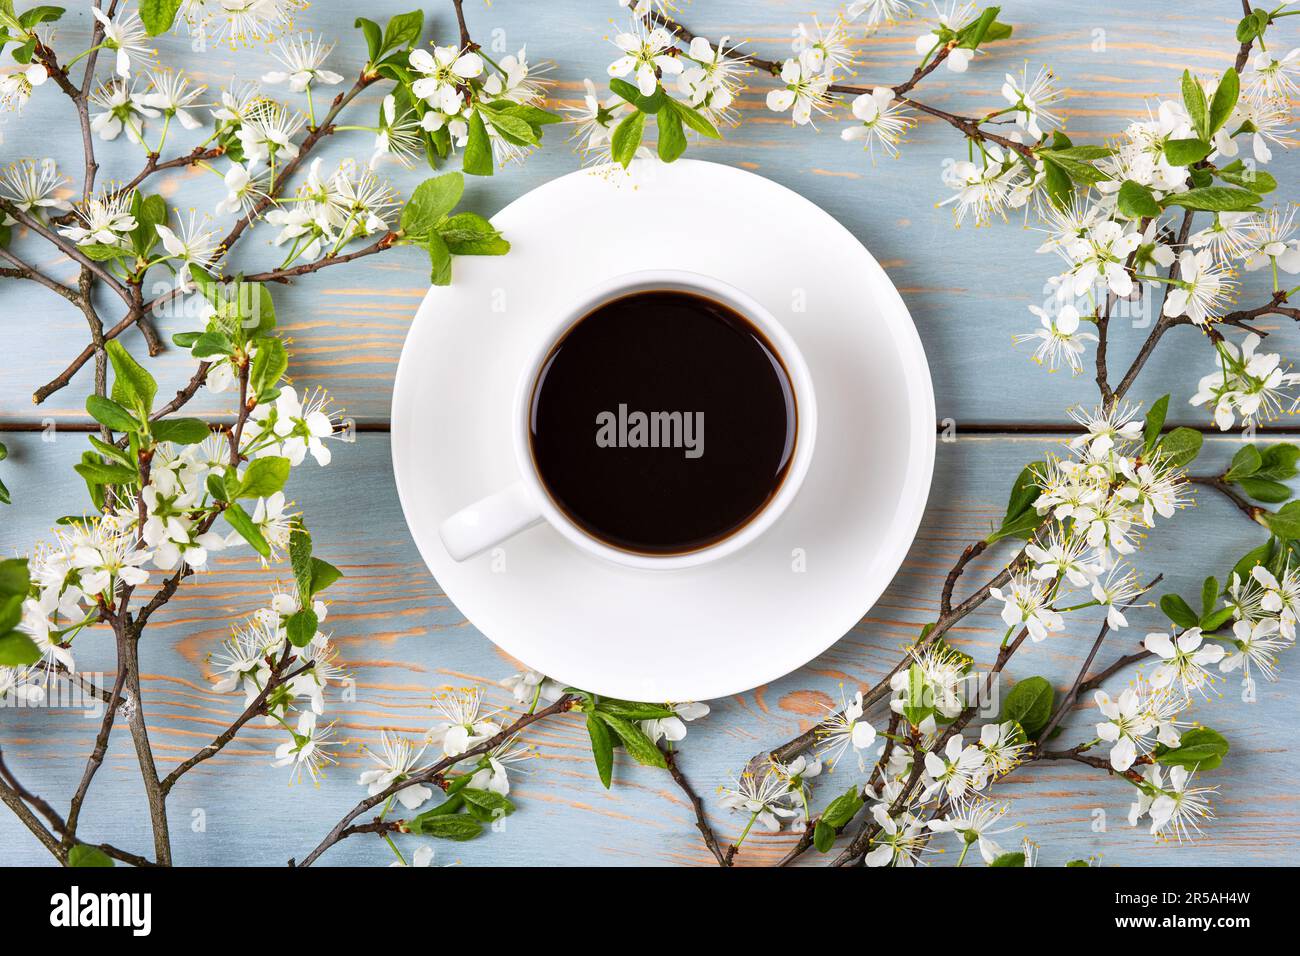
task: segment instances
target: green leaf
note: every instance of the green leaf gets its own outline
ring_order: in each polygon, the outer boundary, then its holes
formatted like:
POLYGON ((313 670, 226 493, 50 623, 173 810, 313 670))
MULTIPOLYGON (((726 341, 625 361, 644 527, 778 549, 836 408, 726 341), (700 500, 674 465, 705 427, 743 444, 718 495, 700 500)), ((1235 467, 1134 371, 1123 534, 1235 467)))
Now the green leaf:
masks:
POLYGON ((1055 689, 1047 679, 1040 676, 1034 676, 1022 680, 1016 683, 1004 699, 999 720, 1000 722, 1013 721, 1018 722, 1027 735, 1031 736, 1044 727, 1051 716, 1055 693, 1055 689))
POLYGON ((1041 463, 1034 462, 1027 466, 1021 471, 1013 485, 1004 517, 1001 526, 985 539, 990 543, 1010 536, 1027 537, 1038 525, 1040 521, 1033 504, 1041 494, 1037 481, 1037 470, 1041 463))
POLYGON ((482 834, 482 825, 476 820, 464 814, 432 814, 432 811, 427 811, 408 821, 408 827, 411 833, 425 836, 462 842, 474 839, 482 834))
POLYGON ((607 726, 593 713, 588 713, 586 723, 591 743, 593 755, 599 777, 606 790, 611 788, 612 774, 613 752, 612 743, 607 726))
POLYGON ((319 558, 311 557, 311 581, 309 597, 313 597, 344 576, 340 570, 331 564, 319 558))
POLYGON ((77 844, 69 851, 67 863, 68 867, 97 867, 102 868, 115 866, 114 861, 101 850, 97 848, 82 844, 77 844))
POLYGON ((1230 117, 1238 101, 1240 89, 1239 77, 1236 70, 1230 67, 1225 71, 1214 93, 1209 107, 1208 128, 1202 135, 1208 138, 1218 131, 1230 117))
POLYGON ((1214 610, 1219 594, 1219 584, 1217 578, 1213 576, 1209 576, 1204 580, 1202 588, 1202 610, 1201 619, 1203 620, 1214 610))
POLYGON ((1218 732, 1206 727, 1198 727, 1182 733, 1179 747, 1170 749, 1161 745, 1156 749, 1156 759, 1158 763, 1168 766, 1180 766, 1194 770, 1211 770, 1217 768, 1228 753, 1230 748, 1229 742, 1218 732))
POLYGON ((913 663, 908 669, 907 698, 902 713, 904 717, 912 727, 916 727, 935 712, 933 706, 927 704, 928 689, 924 673, 919 664, 913 663))
POLYGON ((145 195, 137 192, 133 194, 132 211, 138 224, 130 233, 133 249, 140 258, 146 258, 161 239, 155 226, 166 224, 168 220, 168 212, 166 203, 160 195, 145 195))
POLYGON ((250 369, 249 382, 253 396, 260 398, 274 389, 288 368, 288 356, 282 341, 275 337, 264 337, 257 340, 257 350, 250 369))
POLYGON ((1244 581, 1249 577, 1251 571, 1255 566, 1267 563, 1270 555, 1271 545, 1271 540, 1245 554, 1234 566, 1232 573, 1236 575, 1244 581))
POLYGON ((814 847, 821 853, 827 853, 832 849, 837 835, 835 828, 829 825, 819 818, 814 825, 813 840, 814 847))
POLYGON ((282 490, 287 480, 290 470, 290 460, 282 457, 269 456, 254 458, 248 465, 234 498, 263 498, 282 490))
MULTIPOLYGON (((1201 138, 1208 138, 1212 131, 1207 128, 1208 120, 1208 106, 1204 92, 1199 82, 1192 76, 1188 70, 1184 70, 1181 82, 1183 101, 1193 125, 1201 138)), ((1186 165, 1181 162, 1174 165, 1186 165)))
POLYGON ((504 139, 516 145, 525 146, 539 144, 539 138, 536 130, 524 119, 511 113, 491 110, 484 111, 484 117, 504 139))
POLYGON ((1160 607, 1170 621, 1182 629, 1191 628, 1199 625, 1199 618, 1183 598, 1176 594, 1170 593, 1162 596, 1160 600, 1160 607))
POLYGON ((1043 163, 1044 189, 1051 202, 1058 208, 1064 207, 1073 194, 1074 189, 1072 180, 1066 171, 1060 167, 1049 163, 1043 163))
POLYGON ((1051 165, 1057 166, 1067 174, 1071 180, 1086 185, 1093 185, 1099 182, 1110 180, 1110 176, 1087 162, 1081 161, 1052 150, 1041 150, 1036 154, 1051 165))
POLYGON ((42 657, 42 653, 30 637, 24 633, 17 631, 11 631, 0 635, 0 666, 23 667, 37 663, 42 657))
POLYGON ((120 404, 137 410, 139 417, 144 418, 151 412, 157 389, 156 381, 143 367, 141 367, 116 338, 106 343, 105 348, 115 373, 112 389, 112 399, 120 404))
POLYGON ((26 596, 31 586, 31 581, 27 558, 11 558, 0 560, 0 594, 5 596, 16 595, 26 596))
POLYGON ((201 443, 212 433, 205 421, 194 418, 179 418, 175 419, 163 419, 152 423, 151 430, 156 441, 168 441, 182 445, 191 445, 201 443))
POLYGON ((1144 446, 1144 454, 1148 455, 1154 448, 1158 440, 1166 418, 1171 395, 1167 394, 1153 402, 1145 417, 1143 430, 1144 446))
POLYGON ((1231 464, 1224 477, 1228 481, 1234 481, 1239 478, 1252 476, 1263 466, 1263 460, 1261 454, 1255 446, 1249 444, 1243 446, 1233 457, 1231 464))
POLYGON ((1159 450, 1170 467, 1179 468, 1190 464, 1198 456, 1203 443, 1202 433, 1190 428, 1180 427, 1172 430, 1159 442, 1159 450))
POLYGON ((1275 512, 1263 511, 1259 516, 1259 520, 1265 524, 1274 535, 1288 541, 1300 540, 1300 502, 1293 501, 1275 512))
POLYGON ((967 49, 977 49, 985 39, 997 16, 1000 11, 1000 7, 988 7, 983 10, 977 19, 956 33, 957 46, 967 49))
POLYGON ((210 331, 198 334, 190 346, 193 357, 198 358, 206 358, 216 355, 230 356, 234 350, 234 345, 232 341, 224 332, 216 331, 210 331))
POLYGON ((436 229, 440 220, 451 213, 463 196, 465 182, 463 173, 454 172, 425 180, 415 188, 401 214, 401 229, 412 236, 424 236, 436 229))
POLYGON ((223 511, 224 519, 263 557, 270 557, 270 547, 261 533, 250 517, 237 502, 230 502, 223 511))
POLYGON ((642 765, 666 769, 667 763, 663 753, 635 723, 609 713, 597 711, 596 715, 617 735, 630 756, 642 765))
POLYGON ((1291 498, 1292 492, 1287 485, 1267 479, 1253 477, 1239 479, 1235 482, 1250 498, 1267 503, 1279 503, 1284 502, 1291 498))
POLYGON ((452 255, 504 255, 510 250, 510 244, 485 217, 473 212, 465 212, 446 218, 436 229, 452 255))
POLYGON ((140 422, 124 407, 111 399, 94 394, 87 396, 85 405, 87 412, 99 423, 114 431, 122 432, 139 431, 142 427, 140 422))
POLYGON ((1026 857, 1024 852, 1007 852, 996 857, 988 866, 993 867, 1024 867, 1026 862, 1026 857))
POLYGON ((676 113, 686 126, 703 136, 713 139, 721 139, 721 134, 714 125, 700 112, 687 104, 670 98, 668 102, 671 109, 676 113))
POLYGON ((642 139, 644 127, 645 113, 638 111, 627 115, 616 127, 611 140, 611 158, 627 169, 634 157, 642 139))
POLYGON ((504 796, 489 790, 468 787, 460 792, 466 802, 471 805, 479 808, 488 814, 489 819, 494 819, 512 814, 515 808, 512 802, 504 796))
POLYGON ((1164 145, 1165 158, 1172 166, 1189 166, 1205 158, 1212 150, 1211 144, 1201 139, 1172 139, 1166 141, 1164 145))
POLYGON ((1247 167, 1238 159, 1227 166, 1221 168, 1216 171, 1218 176, 1225 181, 1260 195, 1270 193, 1277 189, 1277 181, 1269 172, 1252 167, 1247 167))
POLYGON ((651 115, 657 114, 664 106, 671 102, 661 86, 657 86, 655 92, 648 96, 641 94, 639 88, 625 80, 613 77, 610 81, 610 87, 613 92, 632 105, 640 112, 651 115))
POLYGON ((136 469, 120 464, 108 464, 97 461, 84 461, 74 465, 74 469, 88 484, 101 485, 132 484, 140 478, 136 469))
POLYGON ((170 30, 174 22, 177 13, 183 0, 140 0, 139 7, 140 16, 147 31, 150 36, 158 36, 170 30))
POLYGON ((1297 476, 1297 462, 1300 458, 1300 447, 1287 442, 1266 446, 1262 454, 1262 465, 1255 473, 1253 477, 1279 481, 1288 480, 1297 476))
POLYGON ((1202 617, 1200 621, 1200 625, 1204 633, 1212 633, 1218 630, 1234 618, 1234 608, 1225 607, 1202 617))
POLYGON ((469 119, 468 137, 463 154, 462 167, 465 173, 472 175, 489 176, 493 175, 493 160, 490 138, 480 110, 474 110, 469 119))
POLYGON ((674 716, 676 712, 665 706, 646 703, 628 701, 612 698, 601 698, 594 708, 598 711, 612 714, 625 720, 636 721, 662 719, 674 716))
POLYGON ((367 44, 368 58, 368 63, 372 64, 379 59, 383 50, 381 29, 377 23, 364 17, 358 17, 354 22, 354 27, 362 30, 367 44))
POLYGON ((438 232, 434 231, 426 237, 425 243, 430 259, 430 282, 436 286, 445 286, 451 284, 451 265, 452 255, 447 245, 438 232))
POLYGON ((679 158, 687 149, 687 142, 680 114, 673 108, 659 110, 656 116, 658 135, 657 149, 659 158, 663 161, 669 163, 679 158))
POLYGON ((1125 180, 1121 186, 1118 196, 1118 207, 1121 214, 1130 219, 1153 218, 1160 214, 1161 209, 1149 188, 1131 180, 1125 180))
POLYGON ((290 643, 296 647, 305 647, 311 642, 317 632, 319 624, 318 617, 309 606, 301 608, 289 617, 286 622, 286 635, 290 643))
POLYGON ((46 5, 40 5, 24 11, 18 18, 20 24, 24 29, 29 31, 42 22, 59 20, 65 11, 62 7, 46 5))
POLYGON ((423 31, 424 15, 423 11, 418 9, 413 11, 394 15, 388 22, 385 28, 381 50, 381 54, 400 48, 410 46, 418 41, 423 31))
POLYGON ((836 797, 822 812, 820 820, 837 831, 849 823, 861 809, 864 802, 857 786, 851 787, 844 793, 836 797))
POLYGON ((312 591, 312 540, 310 534, 300 518, 292 524, 289 540, 289 554, 291 566, 298 588, 300 606, 305 607, 310 604, 312 591))
POLYGON ((1188 209, 1200 211, 1253 211, 1258 209, 1260 198, 1256 193, 1241 188, 1220 186, 1206 186, 1167 196, 1162 200, 1165 206, 1178 206, 1188 209))

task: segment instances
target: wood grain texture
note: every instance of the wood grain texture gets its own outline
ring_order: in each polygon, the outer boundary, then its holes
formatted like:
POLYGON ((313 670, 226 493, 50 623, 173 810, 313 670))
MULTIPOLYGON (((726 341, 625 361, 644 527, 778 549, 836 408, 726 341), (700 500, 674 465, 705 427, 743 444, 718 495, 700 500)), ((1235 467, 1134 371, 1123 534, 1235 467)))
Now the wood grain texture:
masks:
MULTIPOLYGON (((517 669, 458 613, 425 570, 405 529, 392 482, 387 436, 366 434, 352 447, 339 447, 330 469, 296 471, 289 491, 309 506, 317 548, 348 574, 334 589, 327 624, 356 677, 356 701, 331 700, 331 716, 340 721, 344 760, 319 787, 287 787, 285 773, 268 765, 280 734, 254 725, 224 753, 196 770, 172 795, 179 863, 277 864, 305 852, 363 792, 354 782, 365 762, 357 751, 386 727, 419 736, 433 723, 432 695, 448 687, 494 682, 517 669), (188 819, 201 810, 207 832, 190 833, 188 819)), ((713 794, 756 753, 809 726, 841 697, 883 676, 920 625, 934 614, 942 576, 963 547, 1000 518, 1005 490, 1020 467, 1057 443, 1055 437, 977 437, 941 444, 930 506, 912 554, 879 604, 833 648, 794 674, 750 693, 714 702, 714 714, 692 728, 682 748, 682 763, 725 834, 734 838, 742 821, 718 813, 713 794)), ((1289 734, 1300 678, 1291 655, 1277 684, 1261 684, 1256 704, 1242 703, 1236 681, 1220 685, 1221 698, 1197 707, 1192 716, 1225 732, 1234 746, 1228 765, 1203 779, 1223 788, 1211 834, 1195 846, 1153 846, 1151 837, 1124 822, 1132 788, 1087 767, 1027 767, 996 788, 1051 864, 1098 853, 1110 864, 1286 863, 1295 850, 1297 800, 1289 784, 1300 768, 1289 734), (1105 809, 1110 832, 1092 833, 1093 811, 1105 809)), ((476 863, 707 863, 684 802, 665 775, 619 762, 612 793, 599 788, 580 721, 561 717, 528 735, 541 757, 517 782, 521 810, 508 820, 508 830, 467 845, 439 845, 439 859, 476 863)), ((210 692, 203 665, 233 622, 262 604, 275 577, 247 553, 220 555, 214 571, 187 585, 151 627, 142 655, 151 725, 164 770, 206 742, 240 707, 240 698, 210 692)), ((1194 595, 1206 566, 1224 576, 1230 561, 1262 537, 1228 504, 1203 492, 1200 508, 1177 516, 1146 540, 1140 566, 1166 572, 1169 588, 1194 595)), ((70 795, 96 723, 75 712, 0 710, 7 757, 20 777, 57 804, 70 795)), ((13 443, 9 483, 20 506, 7 512, 2 544, 6 551, 24 546, 83 493, 69 467, 82 446, 79 435, 47 443, 25 434, 13 443)), ((84 832, 140 850, 147 845, 138 776, 126 737, 118 737, 92 795, 84 832)), ((1096 634, 1096 614, 1075 615, 1066 634, 1026 648, 1013 662, 1012 677, 1041 673, 1064 689, 1096 634)), ((953 643, 982 662, 991 660, 1003 630, 994 612, 974 614, 951 633, 953 643)), ((44 852, 10 816, 0 817, 0 861, 40 863, 44 852)), ((1134 649, 1145 630, 1163 626, 1158 610, 1132 611, 1133 627, 1110 638, 1098 658, 1103 664, 1134 649)), ((380 843, 359 837, 330 852, 329 864, 385 862, 380 843)), ((80 666, 89 672, 110 665, 112 648, 105 637, 78 640, 80 666)), ((742 861, 772 860, 792 838, 759 834, 742 861)), ((1096 710, 1082 705, 1068 723, 1062 744, 1089 739, 1096 710)), ((969 570, 966 587, 984 580, 1010 552, 1007 544, 969 570)), ((1237 447, 1235 439, 1211 439, 1204 465, 1222 465, 1237 447)), ((504 690, 489 693, 498 707, 510 702, 504 690)), ((848 784, 854 768, 844 764, 836 776, 848 784)))
MULTIPOLYGON (((1095 397, 1091 380, 1051 376, 1009 351, 1011 332, 1026 330, 1054 261, 1032 254, 1041 237, 1015 224, 954 232, 948 210, 937 208, 940 163, 961 150, 950 129, 923 122, 900 160, 872 166, 825 122, 819 135, 764 112, 760 83, 741 100, 746 125, 692 155, 745 166, 801 192, 843 221, 885 265, 917 319, 934 374, 940 417, 956 420, 958 440, 941 442, 930 507, 909 559, 884 597, 835 647, 799 671, 762 689, 720 701, 684 742, 681 763, 707 801, 724 838, 737 836, 743 821, 717 813, 713 794, 756 753, 810 725, 845 694, 880 677, 935 609, 942 577, 962 548, 999 519, 1014 474, 1058 440, 1056 436, 966 435, 971 423, 1063 426, 1065 406, 1095 397)), ((279 865, 306 852, 359 796, 360 748, 387 726, 417 736, 433 722, 432 695, 447 687, 495 681, 517 669, 462 617, 423 567, 406 530, 393 486, 387 435, 379 433, 337 448, 334 466, 298 469, 290 490, 308 512, 320 552, 344 568, 327 623, 356 676, 356 700, 331 702, 347 744, 342 764, 318 787, 286 787, 285 773, 268 765, 279 735, 257 725, 185 780, 171 801, 178 863, 279 865)), ((1158 844, 1124 820, 1132 788, 1088 768, 1029 766, 998 787, 1049 865, 1099 853, 1106 864, 1290 863, 1297 845, 1297 798, 1288 783, 1300 768, 1289 739, 1300 677, 1288 659, 1280 683, 1260 686, 1258 703, 1241 703, 1235 681, 1194 715, 1229 735, 1234 747, 1228 766, 1204 778, 1223 789, 1210 837, 1188 848, 1158 844), (1093 832, 1096 809, 1105 809, 1108 833, 1093 832)), ((936 106, 974 111, 995 105, 1003 72, 1050 62, 1071 94, 1066 111, 1072 135, 1089 142, 1145 113, 1149 96, 1174 94, 1181 69, 1219 70, 1230 61, 1235 3, 1006 1, 1003 14, 1018 30, 962 76, 940 70, 922 88, 936 106)), ((506 830, 467 845, 439 844, 438 861, 478 864, 709 863, 682 798, 665 775, 620 763, 613 793, 599 788, 579 721, 564 717, 529 734, 541 759, 516 783, 521 808, 506 830)), ((281 324, 293 337, 293 376, 328 388, 358 421, 383 432, 400 345, 428 279, 417 254, 401 253, 335 269, 276 294, 281 324)), ((190 583, 157 620, 143 650, 147 703, 163 771, 203 744, 238 712, 239 699, 210 692, 204 664, 234 621, 263 603, 274 577, 247 554, 220 555, 215 572, 190 583)), ((84 321, 66 303, 27 283, 0 283, 6 354, 0 366, 0 426, 83 422, 88 373, 38 409, 29 394, 86 343, 84 321)), ((603 76, 614 0, 552 0, 543 18, 522 0, 500 0, 488 9, 468 3, 475 37, 556 61, 554 104, 575 102, 584 76, 603 76)), ((16 503, 0 510, 0 551, 25 553, 59 515, 84 506, 84 489, 70 469, 85 439, 58 429, 3 435, 12 455, 0 467, 16 503)), ((1220 572, 1264 535, 1227 504, 1203 491, 1201 507, 1162 526, 1146 543, 1139 566, 1189 595, 1209 569, 1220 572)), ((96 723, 75 712, 0 710, 6 754, 23 781, 59 805, 72 793, 96 723)), ((148 846, 142 791, 127 738, 117 735, 83 820, 84 834, 142 851, 148 846)), ((701 33, 748 38, 754 51, 778 56, 806 7, 787 1, 693 0, 681 17, 701 33)), ((23 120, 4 127, 3 158, 51 155, 76 170, 80 146, 63 103, 47 88, 23 120)), ((1137 389, 1145 397, 1172 391, 1177 420, 1200 421, 1185 401, 1210 357, 1191 330, 1171 334, 1137 389)), ((468 205, 486 214, 577 163, 557 141, 523 166, 471 184, 468 205)), ((1093 620, 1080 618, 1067 632, 1018 656, 1012 676, 1040 673, 1065 687, 1095 634, 1093 620)), ((212 84, 260 75, 271 63, 264 50, 189 52, 184 39, 167 38, 158 46, 212 84)), ((912 25, 860 43, 862 80, 902 78, 914 62, 912 25)), ((953 642, 983 662, 991 659, 1003 629, 990 611, 955 628, 953 642)), ((35 840, 8 815, 0 815, 0 864, 48 862, 35 840)), ((339 36, 357 9, 336 0, 316 0, 299 24, 339 36)), ((327 864, 386 863, 380 843, 358 837, 329 852, 327 864)), ((1145 609, 1101 651, 1102 663, 1132 649, 1160 613, 1145 609)), ((746 846, 741 863, 775 860, 794 838, 757 833, 746 846)), ((107 639, 91 633, 78 642, 80 665, 89 672, 112 663, 107 639)), ((189 376, 189 358, 171 349, 151 363, 166 389, 189 376)), ((274 262, 267 233, 255 231, 239 262, 251 270, 274 262)), ((125 146, 101 149, 108 177, 134 174, 138 161, 125 146)), ((347 30, 331 65, 345 74, 360 64, 360 41, 347 30)), ((1117 369, 1146 333, 1114 322, 1117 369)), ((181 176, 188 196, 215 197, 216 177, 194 171, 181 176)), ((1228 461, 1237 441, 1218 437, 1207 443, 1205 468, 1228 461)), ((1091 738, 1092 712, 1072 714, 1063 742, 1091 738)), ((1005 552, 998 551, 968 570, 967 586, 993 572, 1005 552)), ((60 28, 68 38, 88 32, 86 12, 77 9, 60 28)), ((369 150, 365 133, 348 150, 332 144, 324 164, 369 150)), ((432 5, 437 37, 451 36, 450 10, 432 5)), ((1300 335, 1279 327, 1276 347, 1294 354, 1300 335)), ((1297 168, 1281 152, 1271 169, 1282 181, 1297 168)), ((372 17, 410 5, 384 0, 367 5, 372 17)), ((378 96, 364 97, 358 114, 365 123, 378 107, 378 96)), ((41 263, 65 279, 73 268, 47 255, 41 263)), ((743 254, 743 225, 721 234, 743 254)), ((178 316, 160 323, 166 333, 192 327, 178 316)), ((393 176, 408 190, 424 172, 393 176)))

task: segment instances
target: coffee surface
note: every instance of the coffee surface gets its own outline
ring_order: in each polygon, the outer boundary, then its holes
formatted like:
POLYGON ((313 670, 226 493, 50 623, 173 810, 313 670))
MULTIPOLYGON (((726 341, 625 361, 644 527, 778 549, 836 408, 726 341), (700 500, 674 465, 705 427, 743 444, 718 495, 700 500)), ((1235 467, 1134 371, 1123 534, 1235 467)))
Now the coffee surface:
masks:
POLYGON ((699 295, 669 290, 634 293, 601 305, 574 325, 552 350, 535 383, 530 410, 530 445, 542 481, 555 504, 592 537, 624 550, 651 555, 688 553, 721 541, 746 525, 779 490, 792 457, 797 425, 795 402, 786 369, 766 338, 752 323, 729 307, 699 295))

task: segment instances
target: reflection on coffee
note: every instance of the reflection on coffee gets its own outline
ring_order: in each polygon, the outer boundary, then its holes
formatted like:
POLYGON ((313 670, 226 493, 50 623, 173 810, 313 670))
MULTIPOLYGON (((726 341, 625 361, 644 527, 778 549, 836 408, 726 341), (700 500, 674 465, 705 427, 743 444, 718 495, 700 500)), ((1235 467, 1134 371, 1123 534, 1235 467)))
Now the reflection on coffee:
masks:
POLYGON ((651 555, 683 554, 715 544, 744 527, 777 493, 788 471, 797 435, 797 409, 788 373, 776 351, 758 328, 730 307, 694 293, 664 290, 633 293, 603 304, 575 323, 551 350, 534 385, 530 408, 530 447, 542 482, 554 503, 576 524, 599 541, 628 551, 651 555))

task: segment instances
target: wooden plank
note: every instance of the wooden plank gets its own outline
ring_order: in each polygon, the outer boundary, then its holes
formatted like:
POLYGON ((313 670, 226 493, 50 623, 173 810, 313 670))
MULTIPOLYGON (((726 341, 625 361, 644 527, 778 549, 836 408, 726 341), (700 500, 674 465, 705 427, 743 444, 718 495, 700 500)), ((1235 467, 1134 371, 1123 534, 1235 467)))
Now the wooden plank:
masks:
MULTIPOLYGON (((516 669, 458 613, 423 567, 405 529, 393 485, 387 436, 366 434, 352 447, 339 446, 328 470, 308 465, 295 472, 290 491, 306 509, 319 552, 345 569, 326 622, 356 678, 356 701, 331 700, 331 716, 340 721, 343 762, 319 787, 286 787, 285 772, 268 764, 280 734, 254 725, 225 752, 195 771, 174 793, 172 808, 178 862, 190 864, 278 864, 305 853, 362 793, 354 779, 366 763, 358 752, 386 726, 417 736, 433 724, 432 695, 446 688, 493 682, 516 669)), ((984 534, 1001 515, 1006 491, 1018 470, 1056 445, 1057 437, 978 437, 941 443, 930 507, 911 556, 878 605, 832 649, 790 676, 752 692, 713 702, 714 714, 691 727, 681 760, 725 837, 735 838, 743 822, 718 811, 715 792, 755 754, 805 729, 841 697, 878 679, 935 609, 942 577, 964 545, 984 534)), ((1222 789, 1209 835, 1193 846, 1159 845, 1124 821, 1132 791, 1126 784, 1086 767, 1025 767, 996 789, 1051 865, 1099 853, 1107 865, 1286 863, 1297 850, 1297 798, 1289 784, 1300 770, 1300 756, 1290 744, 1300 673, 1294 652, 1284 658, 1280 682, 1260 685, 1257 703, 1241 702, 1235 681, 1219 685, 1220 697, 1197 707, 1192 716, 1226 733, 1234 748, 1226 766, 1202 779, 1222 789), (1097 809, 1105 810, 1108 833, 1091 830, 1097 809)), ((438 860, 479 864, 706 863, 687 808, 664 774, 618 763, 616 789, 604 793, 594 775, 580 721, 562 717, 528 735, 540 758, 516 783, 521 811, 508 820, 508 830, 467 845, 438 845, 438 860)), ((203 665, 231 624, 263 603, 273 580, 288 568, 263 571, 250 554, 233 551, 218 556, 215 571, 186 584, 150 630, 142 648, 147 711, 164 769, 203 744, 238 712, 241 699, 209 691, 203 665)), ((61 433, 50 443, 35 435, 9 436, 12 455, 1 467, 16 504, 0 512, 0 553, 25 553, 57 516, 85 499, 71 468, 85 440, 61 433)), ((1264 535, 1219 497, 1201 492, 1196 510, 1185 511, 1150 534, 1138 559, 1144 576, 1163 571, 1171 590, 1194 595, 1205 572, 1224 576, 1231 563, 1264 535)), ((73 790, 97 724, 76 711, 0 709, 0 732, 10 764, 33 789, 63 806, 73 790)), ((141 790, 127 738, 119 733, 91 796, 84 833, 142 851, 148 846, 141 790)), ((1025 648, 1010 668, 1013 678, 1040 673, 1064 689, 1096 634, 1096 612, 1081 612, 1064 634, 1025 648)), ((983 662, 991 660, 1004 629, 994 613, 985 610, 964 621, 951 635, 954 644, 983 662)), ((45 863, 41 847, 7 814, 0 814, 0 863, 45 863)), ((1111 638, 1098 657, 1104 663, 1132 650, 1146 631, 1164 626, 1158 610, 1133 610, 1131 628, 1111 638)), ((324 859, 333 864, 383 863, 387 852, 378 841, 351 839, 324 859)), ((90 672, 111 666, 106 637, 89 632, 77 641, 79 666, 90 672)), ((741 862, 771 861, 792 838, 757 834, 741 862)), ((1060 740, 1065 745, 1092 738, 1096 709, 1081 705, 1060 740)), ((1238 446, 1233 439, 1212 438, 1198 470, 1220 469, 1238 446)), ((969 570, 959 593, 985 579, 1012 550, 1007 544, 969 570)), ((854 767, 846 764, 817 788, 820 802, 855 779, 854 767)), ((493 688, 490 701, 505 707, 509 695, 493 688)))
MULTIPOLYGON (((943 159, 965 153, 954 131, 928 119, 914 132, 900 159, 875 166, 836 135, 845 112, 815 131, 795 128, 762 105, 767 83, 759 79, 739 103, 746 122, 720 143, 692 147, 691 155, 744 166, 800 192, 832 213, 868 246, 887 269, 913 312, 933 367, 939 416, 961 426, 984 423, 1064 423, 1066 406, 1094 399, 1091 379, 1047 374, 1010 349, 1010 335, 1035 327, 1026 306, 1044 299, 1043 283, 1057 265, 1051 256, 1033 256, 1042 235, 1018 222, 954 232, 939 176, 943 159)), ((1002 10, 1017 32, 961 75, 940 69, 917 92, 937 106, 974 113, 998 107, 1003 72, 1049 63, 1070 95, 1062 113, 1079 141, 1096 142, 1146 114, 1151 97, 1176 95, 1181 70, 1219 71, 1231 60, 1233 26, 1230 5, 1189 5, 1167 0, 1138 6, 1114 2, 1082 6, 1062 0, 1007 0, 1002 10)), ((405 250, 325 272, 276 294, 283 326, 295 339, 293 375, 329 388, 359 423, 387 421, 393 375, 405 331, 427 284, 420 254, 405 250)), ((9 332, 0 380, 0 423, 84 420, 82 402, 91 382, 88 371, 38 409, 28 402, 33 389, 53 377, 88 341, 83 318, 65 302, 28 283, 0 283, 0 318, 9 332)), ((606 40, 619 9, 612 1, 556 0, 540 18, 527 3, 503 3, 469 10, 473 31, 495 54, 527 44, 530 57, 554 59, 552 106, 578 103, 583 76, 601 79, 614 51, 606 40)), ((792 3, 711 0, 685 6, 682 19, 709 36, 729 34, 760 55, 783 55, 792 25, 807 12, 792 3)), ((51 85, 42 88, 23 118, 5 125, 4 157, 53 156, 69 172, 79 167, 80 146, 65 104, 51 85)), ((1213 369, 1212 355, 1194 329, 1173 331, 1138 385, 1141 396, 1174 393, 1171 416, 1176 421, 1208 423, 1207 417, 1186 405, 1199 376, 1213 369)), ((578 164, 558 129, 528 164, 470 184, 468 207, 488 213, 578 164)), ((190 51, 186 37, 167 37, 158 42, 166 62, 184 61, 201 81, 217 86, 235 75, 252 80, 273 64, 266 49, 190 51)), ((861 81, 900 80, 916 61, 911 41, 920 29, 912 22, 858 43, 861 81)), ((347 75, 358 67, 363 48, 339 2, 315 2, 298 23, 342 38, 330 65, 347 75)), ((196 169, 167 179, 165 192, 205 209, 220 195, 217 177, 196 169)), ((1112 365, 1117 379, 1147 332, 1130 321, 1112 324, 1112 365)), ((274 230, 263 226, 238 254, 236 268, 273 267, 282 251, 269 245, 274 230)), ((128 178, 139 168, 138 151, 121 142, 102 145, 103 178, 128 178)), ((369 134, 353 131, 322 149, 325 170, 347 155, 368 156, 369 134)), ((166 389, 185 380, 193 365, 174 347, 153 361, 166 389)), ((1296 354, 1300 332, 1267 319, 1271 349, 1296 354)), ((23 239, 20 244, 61 279, 74 275, 72 266, 23 239)), ((739 220, 714 225, 741 256, 748 238, 739 220)), ((1262 272, 1246 276, 1243 305, 1262 300, 1268 281, 1262 272)), ((88 31, 86 11, 74 10, 59 28, 69 40, 88 31)), ((361 97, 351 122, 370 123, 380 103, 378 92, 361 97)), ((1298 170, 1300 161, 1280 150, 1270 169, 1281 181, 1298 170)), ((433 6, 434 35, 447 40, 453 27, 445 4, 433 6)), ((383 0, 367 6, 373 17, 408 8, 410 0, 383 0)), ((392 180, 405 192, 430 172, 395 170, 392 180)), ((178 314, 159 323, 164 334, 194 328, 194 320, 178 314)), ((229 398, 215 397, 204 408, 227 411, 229 398)), ((171 145, 186 149, 191 141, 173 130, 171 145)), ((690 210, 668 210, 691 229, 690 210)), ((126 342, 138 352, 143 344, 133 333, 126 342)))

